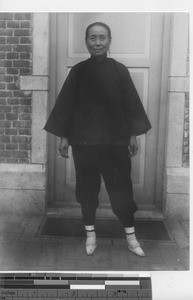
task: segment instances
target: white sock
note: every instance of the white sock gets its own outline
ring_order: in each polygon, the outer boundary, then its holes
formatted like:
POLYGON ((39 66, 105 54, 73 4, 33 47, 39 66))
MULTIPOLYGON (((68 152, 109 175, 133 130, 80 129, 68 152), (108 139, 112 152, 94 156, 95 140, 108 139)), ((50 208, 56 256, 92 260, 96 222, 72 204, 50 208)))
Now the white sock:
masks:
POLYGON ((135 228, 133 227, 127 227, 126 229, 125 227, 125 232, 129 234, 131 233, 135 233, 135 228))
POLYGON ((127 235, 126 234, 127 240, 130 240, 136 238, 135 233, 135 228, 133 227, 129 227, 125 228, 125 231, 127 235))
POLYGON ((85 230, 91 231, 89 230, 95 230, 95 229, 94 225, 85 225, 85 230))
POLYGON ((127 227, 126 229, 125 227, 126 237, 126 238, 130 246, 135 247, 136 247, 140 246, 136 238, 135 233, 135 228, 133 227, 127 227))
POLYGON ((87 234, 87 237, 93 237, 94 240, 96 237, 95 229, 94 225, 85 225, 85 229, 87 234))

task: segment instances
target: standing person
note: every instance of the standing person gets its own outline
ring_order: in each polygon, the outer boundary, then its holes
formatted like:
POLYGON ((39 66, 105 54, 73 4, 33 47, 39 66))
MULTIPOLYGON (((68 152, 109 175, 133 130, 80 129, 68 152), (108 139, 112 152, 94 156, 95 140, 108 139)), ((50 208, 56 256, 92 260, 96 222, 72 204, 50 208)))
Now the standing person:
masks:
POLYGON ((127 68, 122 64, 107 56, 111 42, 111 30, 106 24, 99 22, 95 22, 87 27, 86 32, 85 40, 87 48, 90 54, 90 58, 75 65, 71 70, 65 81, 59 94, 55 105, 49 117, 44 129, 53 134, 61 138, 59 148, 61 156, 67 158, 69 145, 71 145, 75 165, 76 177, 76 199, 81 205, 83 220, 87 234, 86 243, 86 250, 87 254, 92 254, 97 246, 95 228, 95 215, 98 204, 98 195, 100 190, 101 176, 103 177, 110 200, 113 212, 120 221, 125 230, 127 243, 129 250, 140 256, 145 256, 135 236, 134 218, 134 214, 137 210, 137 206, 133 199, 133 193, 132 184, 130 176, 131 172, 131 157, 136 156, 138 148, 136 136, 146 133, 151 127, 150 123, 144 110, 127 68))

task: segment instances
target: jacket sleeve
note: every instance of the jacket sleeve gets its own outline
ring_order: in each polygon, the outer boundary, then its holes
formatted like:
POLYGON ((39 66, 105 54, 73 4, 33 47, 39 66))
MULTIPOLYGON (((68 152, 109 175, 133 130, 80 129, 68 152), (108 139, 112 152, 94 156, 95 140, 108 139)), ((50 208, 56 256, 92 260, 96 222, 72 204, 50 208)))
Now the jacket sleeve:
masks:
POLYGON ((122 70, 122 89, 123 95, 122 102, 124 114, 127 122, 130 135, 134 135, 138 136, 139 135, 144 134, 149 130, 151 129, 151 125, 140 99, 137 91, 134 85, 129 72, 125 66, 122 70))
POLYGON ((56 102, 54 106, 44 127, 45 130, 50 133, 60 137, 67 137, 68 139, 70 132, 70 127, 73 109, 75 99, 74 74, 73 68, 72 68, 64 83, 60 92, 56 100, 56 102))

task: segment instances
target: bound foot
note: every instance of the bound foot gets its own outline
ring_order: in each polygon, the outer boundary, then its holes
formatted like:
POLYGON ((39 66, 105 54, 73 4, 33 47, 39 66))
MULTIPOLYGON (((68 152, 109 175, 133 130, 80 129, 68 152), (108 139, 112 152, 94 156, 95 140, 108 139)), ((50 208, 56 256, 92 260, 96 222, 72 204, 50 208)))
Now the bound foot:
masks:
POLYGON ((145 255, 145 254, 136 238, 135 233, 135 231, 131 232, 126 232, 126 236, 128 247, 129 250, 135 254, 139 256, 144 257, 145 255))
POLYGON ((86 240, 86 251, 87 255, 89 255, 93 254, 93 253, 95 250, 97 246, 96 239, 96 234, 94 228, 90 229, 86 228, 87 237, 86 240))

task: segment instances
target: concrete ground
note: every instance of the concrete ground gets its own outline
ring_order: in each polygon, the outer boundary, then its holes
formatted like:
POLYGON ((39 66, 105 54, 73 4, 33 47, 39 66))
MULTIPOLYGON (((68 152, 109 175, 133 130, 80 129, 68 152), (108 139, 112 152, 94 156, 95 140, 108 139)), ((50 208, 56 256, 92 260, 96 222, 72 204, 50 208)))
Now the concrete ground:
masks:
POLYGON ((188 270, 189 266, 189 226, 188 221, 179 222, 165 221, 171 240, 169 241, 161 241, 139 240, 146 254, 146 257, 142 258, 135 255, 127 250, 126 241, 123 239, 98 239, 98 246, 93 255, 88 257, 85 253, 85 238, 53 237, 41 237, 36 235, 44 217, 45 216, 3 215, 0 215, 0 271, 33 271, 71 271, 75 270, 80 271, 88 270, 99 271, 105 270, 110 271, 133 271, 188 270))

